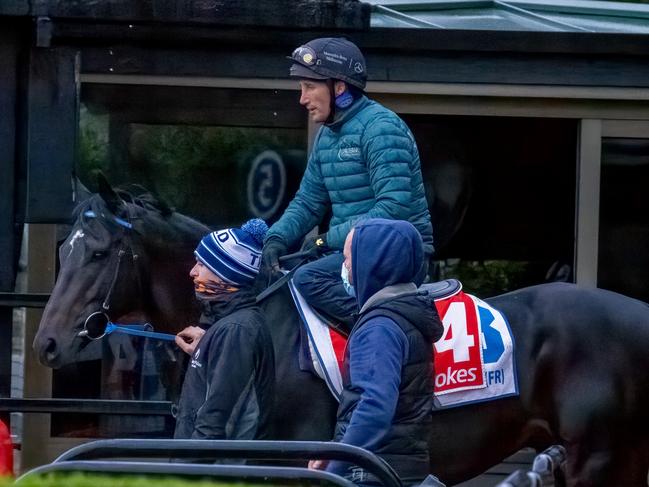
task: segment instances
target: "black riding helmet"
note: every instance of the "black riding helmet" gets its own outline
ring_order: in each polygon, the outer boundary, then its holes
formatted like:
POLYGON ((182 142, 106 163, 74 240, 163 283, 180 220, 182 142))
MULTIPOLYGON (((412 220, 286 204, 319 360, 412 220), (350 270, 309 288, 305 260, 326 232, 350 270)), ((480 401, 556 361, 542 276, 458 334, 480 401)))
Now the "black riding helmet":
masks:
POLYGON ((341 80, 358 89, 364 91, 367 79, 365 59, 358 47, 350 41, 344 38, 317 38, 295 49, 289 59, 293 61, 290 71, 290 76, 294 77, 321 80, 334 79, 341 80))

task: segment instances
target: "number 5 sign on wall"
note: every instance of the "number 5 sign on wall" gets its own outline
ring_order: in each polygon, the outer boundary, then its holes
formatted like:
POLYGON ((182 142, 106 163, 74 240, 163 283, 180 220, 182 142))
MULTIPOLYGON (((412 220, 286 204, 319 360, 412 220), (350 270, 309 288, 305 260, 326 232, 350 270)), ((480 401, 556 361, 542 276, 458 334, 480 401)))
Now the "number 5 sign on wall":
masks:
POLYGON ((268 219, 272 217, 278 209, 284 197, 286 188, 286 172, 284 162, 281 157, 277 152, 270 150, 262 151, 253 161, 248 174, 247 183, 247 194, 248 206, 253 215, 259 218, 268 219))

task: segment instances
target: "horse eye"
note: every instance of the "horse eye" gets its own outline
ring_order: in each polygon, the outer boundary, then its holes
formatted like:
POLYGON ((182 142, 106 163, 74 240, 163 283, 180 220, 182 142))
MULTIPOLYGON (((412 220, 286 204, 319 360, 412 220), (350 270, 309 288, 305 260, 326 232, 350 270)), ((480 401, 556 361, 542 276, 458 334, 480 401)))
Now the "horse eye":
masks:
POLYGON ((95 260, 99 260, 105 257, 106 257, 107 253, 106 251, 94 251, 92 257, 95 260))

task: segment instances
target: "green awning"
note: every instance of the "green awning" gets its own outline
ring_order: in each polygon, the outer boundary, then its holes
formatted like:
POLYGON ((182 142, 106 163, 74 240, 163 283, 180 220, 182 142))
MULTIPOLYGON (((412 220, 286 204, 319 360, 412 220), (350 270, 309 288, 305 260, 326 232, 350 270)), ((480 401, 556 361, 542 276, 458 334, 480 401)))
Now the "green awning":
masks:
POLYGON ((473 30, 584 32, 649 33, 649 4, 582 0, 455 0, 365 0, 372 5, 371 27, 386 27, 473 30))

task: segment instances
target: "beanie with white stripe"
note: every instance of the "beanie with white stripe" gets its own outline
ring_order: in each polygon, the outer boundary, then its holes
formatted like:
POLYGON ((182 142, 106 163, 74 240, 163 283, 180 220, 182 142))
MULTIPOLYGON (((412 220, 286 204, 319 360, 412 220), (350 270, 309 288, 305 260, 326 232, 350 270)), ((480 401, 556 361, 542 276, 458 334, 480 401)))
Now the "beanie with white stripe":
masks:
POLYGON ((212 232, 203 238, 194 252, 196 258, 224 281, 235 286, 249 285, 253 282, 259 271, 264 237, 268 228, 265 222, 260 219, 251 219, 239 228, 231 228, 212 232))

